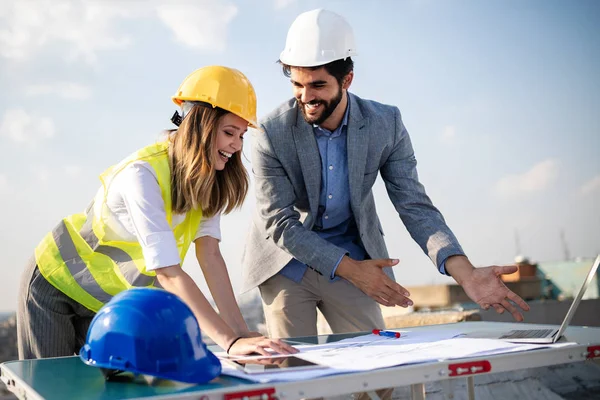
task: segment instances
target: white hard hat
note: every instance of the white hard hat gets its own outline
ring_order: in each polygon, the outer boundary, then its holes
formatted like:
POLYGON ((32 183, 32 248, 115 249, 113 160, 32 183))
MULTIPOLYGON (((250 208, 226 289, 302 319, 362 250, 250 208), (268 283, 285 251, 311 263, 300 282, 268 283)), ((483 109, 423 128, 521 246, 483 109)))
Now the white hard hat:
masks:
POLYGON ((284 64, 300 67, 310 67, 323 65, 338 60, 357 55, 356 46, 353 32, 351 27, 343 17, 333 12, 321 8, 299 14, 290 27, 287 36, 285 48, 280 55, 280 61, 284 64))

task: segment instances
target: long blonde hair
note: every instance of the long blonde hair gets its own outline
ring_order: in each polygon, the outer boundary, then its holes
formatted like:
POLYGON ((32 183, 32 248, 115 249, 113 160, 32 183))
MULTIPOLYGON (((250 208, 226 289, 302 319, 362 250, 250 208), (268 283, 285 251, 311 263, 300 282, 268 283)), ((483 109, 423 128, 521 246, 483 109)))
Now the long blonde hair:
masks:
POLYGON ((247 194, 249 183, 248 175, 241 159, 241 151, 235 152, 226 164, 223 170, 215 170, 216 154, 215 149, 219 123, 222 117, 227 114, 226 110, 203 103, 199 103, 193 107, 183 120, 177 130, 170 136, 169 155, 169 160, 171 171, 171 184, 172 206, 174 213, 185 213, 193 209, 201 209, 204 217, 210 217, 220 212, 227 214, 236 208, 240 208, 247 194))

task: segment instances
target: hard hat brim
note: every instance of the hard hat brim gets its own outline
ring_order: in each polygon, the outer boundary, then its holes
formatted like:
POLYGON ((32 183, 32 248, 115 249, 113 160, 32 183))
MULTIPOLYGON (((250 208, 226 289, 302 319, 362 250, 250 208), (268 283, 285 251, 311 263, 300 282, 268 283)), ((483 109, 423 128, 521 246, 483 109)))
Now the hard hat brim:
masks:
MULTIPOLYGON (((257 121, 249 119, 239 113, 234 112, 229 110, 225 110, 225 111, 233 114, 243 119, 247 122, 249 126, 255 129, 261 130, 257 122, 257 121)), ((172 96, 172 100, 177 106, 181 106, 181 104, 185 101, 192 101, 197 102, 198 100, 193 98, 189 98, 178 96, 172 96)), ((217 105, 211 104, 214 107, 218 107, 217 105)))
POLYGON ((357 52, 352 52, 344 57, 327 59, 319 60, 304 60, 306 61, 295 60, 287 58, 285 52, 281 52, 279 60, 283 64, 287 65, 291 67, 297 67, 301 68, 306 67, 306 68, 317 67, 325 65, 335 61, 341 60, 345 60, 351 57, 359 55, 357 52))

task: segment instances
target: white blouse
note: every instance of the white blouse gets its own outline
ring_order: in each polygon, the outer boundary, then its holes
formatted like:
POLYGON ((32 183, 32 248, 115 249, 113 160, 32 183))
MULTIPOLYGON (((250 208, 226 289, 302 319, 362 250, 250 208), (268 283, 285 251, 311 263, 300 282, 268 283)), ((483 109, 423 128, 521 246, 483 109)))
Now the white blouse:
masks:
MULTIPOLYGON (((147 270, 152 270, 181 263, 178 250, 173 232, 166 219, 166 214, 159 184, 154 170, 146 161, 135 161, 126 167, 116 175, 109 187, 107 198, 107 204, 110 214, 107 219, 106 240, 138 241, 142 248, 147 270)), ((194 240, 200 237, 209 236, 221 241, 220 220, 220 213, 210 218, 202 218, 194 240)), ((173 228, 185 219, 185 214, 172 214, 173 228)), ((99 212, 100 203, 96 202, 95 206, 95 212, 99 212)), ((100 188, 98 194, 102 193, 104 188, 100 188)))

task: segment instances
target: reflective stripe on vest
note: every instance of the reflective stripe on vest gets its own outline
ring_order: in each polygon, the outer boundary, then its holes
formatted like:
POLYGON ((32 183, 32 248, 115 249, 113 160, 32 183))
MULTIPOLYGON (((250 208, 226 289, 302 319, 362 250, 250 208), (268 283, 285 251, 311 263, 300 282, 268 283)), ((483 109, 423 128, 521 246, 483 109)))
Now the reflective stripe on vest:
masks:
MULTIPOLYGON (((143 148, 101 175, 104 190, 87 209, 85 213, 72 215, 64 219, 45 237, 35 250, 36 262, 41 273, 51 284, 76 301, 93 311, 98 311, 108 300, 121 291, 134 287, 160 287, 154 271, 147 271, 141 247, 138 242, 111 241, 103 240, 106 228, 104 214, 107 210, 106 197, 111 182, 118 173, 134 161, 142 160, 151 165, 156 174, 165 206, 168 224, 172 225, 170 173, 167 154, 167 143, 163 142, 143 148)), ((201 217, 201 211, 187 212, 185 219, 173 229, 180 256, 181 263, 197 231, 201 217)))
POLYGON ((138 268, 130 255, 121 248, 99 244, 99 240, 92 229, 92 224, 88 222, 91 218, 88 219, 82 228, 79 232, 82 237, 94 252, 103 254, 109 257, 114 261, 119 264, 120 269, 128 284, 132 286, 142 287, 152 285, 160 288, 160 285, 154 276, 143 275, 138 273, 138 268))

